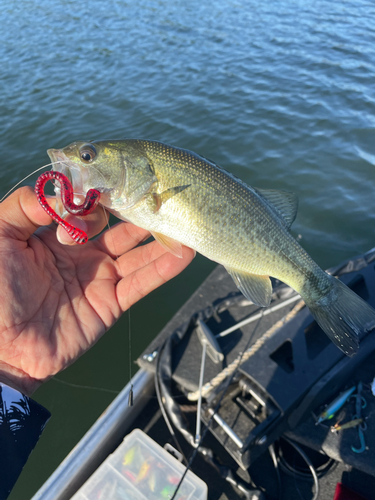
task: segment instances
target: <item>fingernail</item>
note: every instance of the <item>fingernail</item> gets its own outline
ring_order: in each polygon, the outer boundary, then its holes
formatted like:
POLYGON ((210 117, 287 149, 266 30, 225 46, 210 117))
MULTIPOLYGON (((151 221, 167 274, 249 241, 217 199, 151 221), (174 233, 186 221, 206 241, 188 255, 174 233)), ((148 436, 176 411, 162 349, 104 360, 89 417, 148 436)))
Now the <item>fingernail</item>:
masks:
MULTIPOLYGON (((63 227, 59 225, 56 233, 57 239, 61 244, 66 245, 76 245, 76 243, 73 239, 63 227)), ((82 230, 87 233, 88 229, 86 222, 79 218, 69 215, 65 219, 68 223, 82 230)))

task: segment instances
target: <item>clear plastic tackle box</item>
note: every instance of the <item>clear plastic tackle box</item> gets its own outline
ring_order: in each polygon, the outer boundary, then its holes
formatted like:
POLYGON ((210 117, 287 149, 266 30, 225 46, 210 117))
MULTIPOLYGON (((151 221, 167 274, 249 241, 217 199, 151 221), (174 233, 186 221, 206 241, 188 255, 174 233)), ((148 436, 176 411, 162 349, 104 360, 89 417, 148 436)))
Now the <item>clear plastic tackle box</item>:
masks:
MULTIPOLYGON (((172 498, 181 477, 185 470, 185 466, 139 429, 135 429, 127 436, 113 454, 108 457, 105 461, 72 498, 72 500, 167 500, 172 498)), ((207 485, 189 470, 176 495, 174 500, 207 500, 207 485)))

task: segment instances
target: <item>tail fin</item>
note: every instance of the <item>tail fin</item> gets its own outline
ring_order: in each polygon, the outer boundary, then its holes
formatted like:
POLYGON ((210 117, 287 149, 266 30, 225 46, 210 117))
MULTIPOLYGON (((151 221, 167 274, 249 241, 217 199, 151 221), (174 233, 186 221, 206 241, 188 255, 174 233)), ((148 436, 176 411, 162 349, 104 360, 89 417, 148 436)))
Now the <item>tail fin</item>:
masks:
POLYGON ((358 351, 359 341, 369 332, 375 328, 375 310, 339 280, 335 278, 331 277, 333 281, 333 286, 329 293, 321 298, 317 301, 313 302, 306 298, 305 302, 314 318, 333 343, 347 355, 352 356, 358 351))

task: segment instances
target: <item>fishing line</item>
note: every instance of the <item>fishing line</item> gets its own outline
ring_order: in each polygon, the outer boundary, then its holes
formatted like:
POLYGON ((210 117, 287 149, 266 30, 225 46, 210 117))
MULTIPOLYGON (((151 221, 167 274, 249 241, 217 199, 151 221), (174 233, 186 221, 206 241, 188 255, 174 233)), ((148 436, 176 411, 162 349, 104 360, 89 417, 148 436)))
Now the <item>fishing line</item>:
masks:
MULTIPOLYGON (((128 335, 129 363, 129 378, 131 385, 129 395, 129 406, 133 406, 133 384, 131 383, 132 377, 132 371, 131 367, 132 355, 131 329, 130 306, 128 312, 128 335)), ((26 180, 36 173, 50 166, 57 164, 65 164, 69 168, 69 164, 61 160, 49 163, 35 170, 26 176, 12 187, 0 200, 0 204, 21 184, 26 180)), ((115 394, 119 394, 120 391, 111 390, 93 386, 88 386, 77 384, 70 383, 56 378, 52 376, 52 380, 56 381, 61 384, 62 384, 76 388, 85 389, 95 390, 115 394)), ((102 207, 104 212, 107 223, 108 229, 111 229, 109 222, 109 217, 104 207, 102 207)), ((109 230, 112 238, 112 243, 115 251, 115 245, 113 235, 109 230)), ((93 168, 104 180, 104 176, 94 167, 93 168)), ((117 260, 119 257, 118 252, 114 252, 117 260)))
POLYGON ((207 433, 210 427, 215 416, 219 409, 223 399, 238 369, 241 364, 244 353, 246 352, 254 335, 260 324, 263 314, 261 314, 256 325, 249 338, 244 349, 240 354, 239 360, 236 368, 227 379, 225 386, 217 404, 216 405, 214 410, 211 415, 205 428, 201 435, 199 442, 196 447, 193 451, 190 458, 188 463, 171 499, 171 500, 175 500, 176 496, 181 485, 191 467, 192 464, 207 433))
MULTIPOLYGON (((133 406, 133 400, 132 367, 132 350, 131 327, 131 319, 130 310, 131 306, 129 306, 128 311, 128 351, 129 355, 128 359, 129 367, 129 380, 130 386, 129 393, 128 406, 133 406)), ((116 251, 115 244, 112 232, 110 230, 111 228, 109 222, 109 216, 106 211, 104 207, 102 207, 106 218, 110 236, 111 236, 114 253, 116 257, 116 260, 118 260, 120 256, 116 251)))
MULTIPOLYGON (((316 470, 308 456, 306 454, 299 445, 284 435, 283 434, 282 439, 285 440, 290 445, 298 452, 305 462, 310 470, 311 474, 312 475, 315 487, 315 492, 312 500, 317 500, 319 496, 319 483, 318 476, 316 470)), ((296 484, 296 488, 299 494, 301 495, 301 494, 296 484)), ((295 478, 297 474, 294 474, 295 478)))
MULTIPOLYGON (((54 376, 50 379, 63 385, 69 386, 74 388, 94 390, 118 395, 121 391, 117 390, 109 389, 96 386, 90 386, 72 383, 59 379, 54 376)), ((148 400, 157 399, 157 396, 152 396, 147 398, 148 400)), ((184 396, 177 396, 173 398, 175 399, 184 398, 184 396)))
POLYGON ((22 183, 27 179, 33 175, 37 172, 51 165, 62 163, 65 163, 62 161, 55 161, 57 162, 52 162, 41 167, 35 170, 29 174, 21 180, 15 185, 0 199, 0 203, 3 202, 6 197, 15 189, 22 183))
POLYGON ((156 395, 162 415, 170 433, 174 442, 176 447, 181 454, 184 460, 185 464, 188 464, 188 461, 183 451, 175 433, 163 403, 163 399, 161 394, 159 378, 159 369, 161 357, 161 354, 165 346, 164 343, 158 354, 156 366, 155 371, 155 387, 156 395))
MULTIPOLYGON (((133 384, 131 383, 132 377, 131 362, 132 358, 131 345, 131 329, 130 310, 130 306, 128 312, 128 316, 129 336, 128 340, 129 344, 129 373, 130 385, 131 385, 129 393, 129 406, 133 406, 133 384)), ((56 381, 62 384, 76 388, 85 389, 95 390, 99 391, 106 392, 118 395, 122 391, 119 391, 92 386, 88 386, 84 385, 71 383, 52 377, 52 380, 56 381)), ((112 238, 112 242, 116 259, 120 258, 118 254, 115 250, 115 244, 114 240, 113 235, 110 231, 109 216, 107 212, 104 207, 102 207, 109 231, 110 237, 112 238)))
POLYGON ((131 320, 130 311, 130 307, 129 305, 128 312, 128 342, 129 362, 129 378, 130 388, 129 393, 128 406, 133 406, 133 393, 132 374, 132 368, 131 370, 132 362, 132 355, 131 350, 132 346, 131 337, 131 320))
MULTIPOLYGON (((35 170, 26 176, 12 187, 0 200, 0 203, 4 201, 7 196, 26 180, 37 172, 52 165, 52 166, 56 164, 62 164, 66 166, 69 169, 70 166, 69 163, 62 160, 52 162, 45 165, 35 170)), ((104 176, 96 168, 92 166, 91 168, 104 179, 104 176)), ((80 193, 73 193, 76 194, 82 194, 80 193)))
POLYGON ((87 389, 105 392, 114 394, 118 394, 122 391, 117 391, 109 389, 92 386, 88 386, 71 383, 57 378, 55 376, 50 379, 61 384, 76 388, 83 389, 87 389))
POLYGON ((282 496, 282 488, 281 477, 277 458, 274 444, 272 443, 268 448, 270 455, 274 465, 275 472, 276 472, 278 488, 278 500, 281 500, 282 496))

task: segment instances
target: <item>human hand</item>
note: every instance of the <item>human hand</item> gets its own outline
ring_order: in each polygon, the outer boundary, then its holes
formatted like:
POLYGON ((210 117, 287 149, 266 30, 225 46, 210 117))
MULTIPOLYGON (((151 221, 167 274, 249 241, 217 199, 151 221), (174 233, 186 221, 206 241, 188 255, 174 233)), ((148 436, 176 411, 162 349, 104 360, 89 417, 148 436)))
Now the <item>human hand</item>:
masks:
MULTIPOLYGON (((153 290, 178 274, 190 263, 194 256, 193 250, 183 246, 183 258, 178 258, 167 252, 155 241, 139 247, 137 245, 149 237, 149 233, 129 223, 120 223, 85 245, 63 245, 57 241, 55 226, 39 204, 31 188, 21 188, 8 197, 0 206, 0 380, 29 396, 41 383, 68 366, 93 345, 116 321, 126 309, 153 290)), ((103 208, 99 207, 85 219, 89 237, 96 235, 104 228, 107 222, 103 208)))

